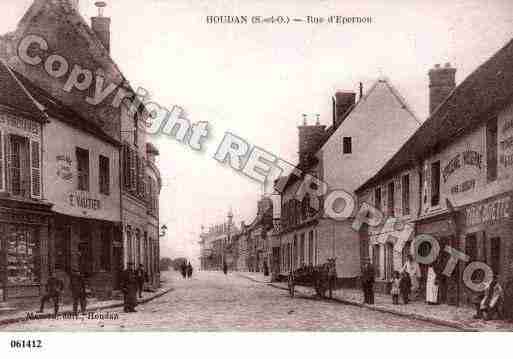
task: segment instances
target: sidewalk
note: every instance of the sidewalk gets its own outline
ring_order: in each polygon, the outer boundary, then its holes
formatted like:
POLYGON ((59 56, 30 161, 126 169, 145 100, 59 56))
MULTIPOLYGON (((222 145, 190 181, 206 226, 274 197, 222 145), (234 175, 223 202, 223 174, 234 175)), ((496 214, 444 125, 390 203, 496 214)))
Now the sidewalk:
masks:
MULTIPOLYGON (((439 305, 429 305, 424 302, 418 301, 414 301, 407 305, 393 305, 391 297, 392 296, 376 293, 374 305, 363 304, 363 295, 360 289, 340 289, 333 292, 333 300, 341 303, 359 306, 374 310, 426 321, 432 323, 467 331, 513 331, 513 323, 497 320, 490 321, 478 320, 472 318, 475 313, 474 309, 466 306, 458 307, 443 304, 439 305)), ((270 277, 264 277, 262 273, 243 272, 239 272, 238 275, 247 279, 272 286, 281 289, 288 290, 287 283, 270 283, 270 277)), ((297 294, 312 297, 316 295, 313 289, 308 287, 296 286, 295 290, 297 294)))
MULTIPOLYGON (((22 309, 17 310, 13 308, 4 307, 0 307, 0 327, 11 324, 25 321, 30 314, 31 320, 48 319, 53 317, 53 302, 50 301, 46 304, 45 313, 36 313, 39 308, 39 304, 35 302, 31 305, 29 305, 22 309)), ((102 310, 123 307, 123 300, 116 299, 105 301, 98 301, 93 298, 92 299, 88 299, 87 312, 96 312, 102 310)), ((163 282, 163 287, 154 292, 143 292, 143 298, 138 299, 138 304, 144 304, 168 293, 173 290, 170 285, 171 281, 163 282)), ((72 304, 66 303, 60 306, 59 315, 72 315, 72 304)))

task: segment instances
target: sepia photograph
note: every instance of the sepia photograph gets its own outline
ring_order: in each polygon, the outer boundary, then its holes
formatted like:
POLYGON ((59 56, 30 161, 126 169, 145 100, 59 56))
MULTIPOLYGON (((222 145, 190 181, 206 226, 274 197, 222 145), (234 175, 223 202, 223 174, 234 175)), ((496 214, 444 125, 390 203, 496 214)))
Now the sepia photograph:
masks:
MULTIPOLYGON (((180 341, 181 335, 246 334, 244 344, 269 333, 287 336, 289 345, 300 348, 307 333, 349 342, 353 333, 366 334, 360 345, 372 342, 372 333, 444 333, 445 338, 473 331, 501 336, 513 329, 513 3, 508 0, 358 0, 105 0, 0 0, 0 332, 6 352, 43 352, 50 334, 80 333, 101 348, 99 333, 116 336, 129 351, 128 333, 140 333, 143 338, 180 341)), ((400 340, 389 351, 402 350, 400 340)))

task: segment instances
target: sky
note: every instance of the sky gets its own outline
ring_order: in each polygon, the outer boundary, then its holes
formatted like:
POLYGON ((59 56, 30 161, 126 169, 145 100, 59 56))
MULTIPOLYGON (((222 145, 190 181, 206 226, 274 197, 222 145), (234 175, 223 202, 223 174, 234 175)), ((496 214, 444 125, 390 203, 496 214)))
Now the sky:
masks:
MULTIPOLYGON (((300 0, 109 0, 105 15, 112 18, 111 54, 134 88, 143 87, 149 91, 154 101, 169 108, 177 105, 184 108, 192 122, 209 121, 211 134, 203 152, 197 152, 167 136, 156 136, 150 140, 160 149, 159 164, 163 179, 161 198, 161 223, 167 225, 168 232, 161 242, 161 255, 175 258, 185 256, 197 263, 201 228, 225 221, 231 207, 236 223, 252 221, 256 213, 256 202, 262 194, 261 186, 256 182, 215 161, 213 157, 227 130, 293 164, 297 159, 297 128, 305 112, 312 124, 317 113, 321 115, 321 123, 329 125, 331 121, 331 96, 338 90, 358 91, 358 83, 363 82, 364 92, 381 76, 386 76, 401 93, 422 122, 428 113, 428 70, 436 64, 450 62, 457 70, 457 84, 513 37, 513 2, 509 0, 467 0, 463 1, 421 0, 348 0, 344 1, 300 0), (342 15, 372 17, 372 24, 246 24, 207 24, 206 17, 218 15, 273 16, 280 15, 294 17, 342 15)), ((33 0, 0 0, 0 34, 12 30, 33 0)), ((80 0, 80 12, 87 19, 97 14, 93 0, 80 0)))

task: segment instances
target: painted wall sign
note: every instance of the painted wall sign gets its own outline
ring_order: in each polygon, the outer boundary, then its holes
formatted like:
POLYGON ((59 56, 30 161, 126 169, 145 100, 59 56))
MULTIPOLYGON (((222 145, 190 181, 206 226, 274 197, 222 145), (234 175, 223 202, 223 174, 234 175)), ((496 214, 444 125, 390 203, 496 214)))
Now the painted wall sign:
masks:
POLYGON ((73 178, 72 165, 72 160, 70 156, 68 155, 58 155, 57 157, 56 155, 57 167, 57 176, 62 179, 66 181, 71 182, 73 178))
POLYGON ((457 170, 465 166, 470 166, 478 168, 480 171, 482 168, 482 159, 483 155, 476 151, 471 150, 467 150, 454 156, 442 170, 442 175, 444 183, 446 183, 449 177, 457 170))
POLYGON ((68 197, 69 204, 74 207, 91 210, 101 210, 101 204, 100 200, 91 197, 89 193, 81 191, 76 191, 69 194, 68 197))
POLYGON ((465 220, 467 226, 472 226, 481 224, 486 223, 490 223, 498 220, 510 218, 511 216, 511 196, 503 197, 485 203, 477 204, 470 206, 465 209, 465 220))
POLYGON ((28 119, 15 117, 3 114, 5 115, 0 116, 0 124, 4 124, 10 127, 30 133, 33 135, 40 136, 40 124, 34 121, 28 119))
POLYGON ((476 185, 476 180, 474 179, 470 179, 472 180, 468 180, 456 185, 451 188, 451 194, 453 194, 453 195, 469 191, 474 189, 476 185))
POLYGON ((512 149, 513 147, 513 136, 510 137, 505 139, 500 142, 500 146, 503 151, 506 150, 512 149))
POLYGON ((505 121, 503 128, 502 127, 502 132, 505 133, 513 129, 513 119, 512 119, 505 121))

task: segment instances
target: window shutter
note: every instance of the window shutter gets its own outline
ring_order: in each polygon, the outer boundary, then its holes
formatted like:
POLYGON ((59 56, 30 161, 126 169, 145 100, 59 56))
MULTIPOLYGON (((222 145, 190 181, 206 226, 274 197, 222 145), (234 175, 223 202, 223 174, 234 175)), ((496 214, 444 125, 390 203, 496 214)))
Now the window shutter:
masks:
POLYGON ((130 167, 131 153, 129 147, 125 143, 123 150, 124 154, 123 159, 123 170, 124 188, 129 191, 131 182, 130 179, 130 167))
POLYGON ((41 198, 41 161, 40 146, 39 142, 31 141, 30 162, 31 160, 31 189, 32 197, 37 198, 41 198))
POLYGON ((11 185, 12 178, 11 169, 11 156, 10 152, 11 135, 7 134, 4 137, 4 156, 5 162, 4 160, 5 166, 4 170, 5 172, 5 182, 4 186, 6 191, 10 191, 12 186, 11 185))
POLYGON ((137 188, 137 156, 135 151, 131 149, 130 150, 130 191, 136 192, 137 188))
POLYGON ((5 189, 4 186, 4 173, 5 173, 4 169, 3 142, 3 134, 1 130, 0 133, 0 191, 2 191, 5 189))

